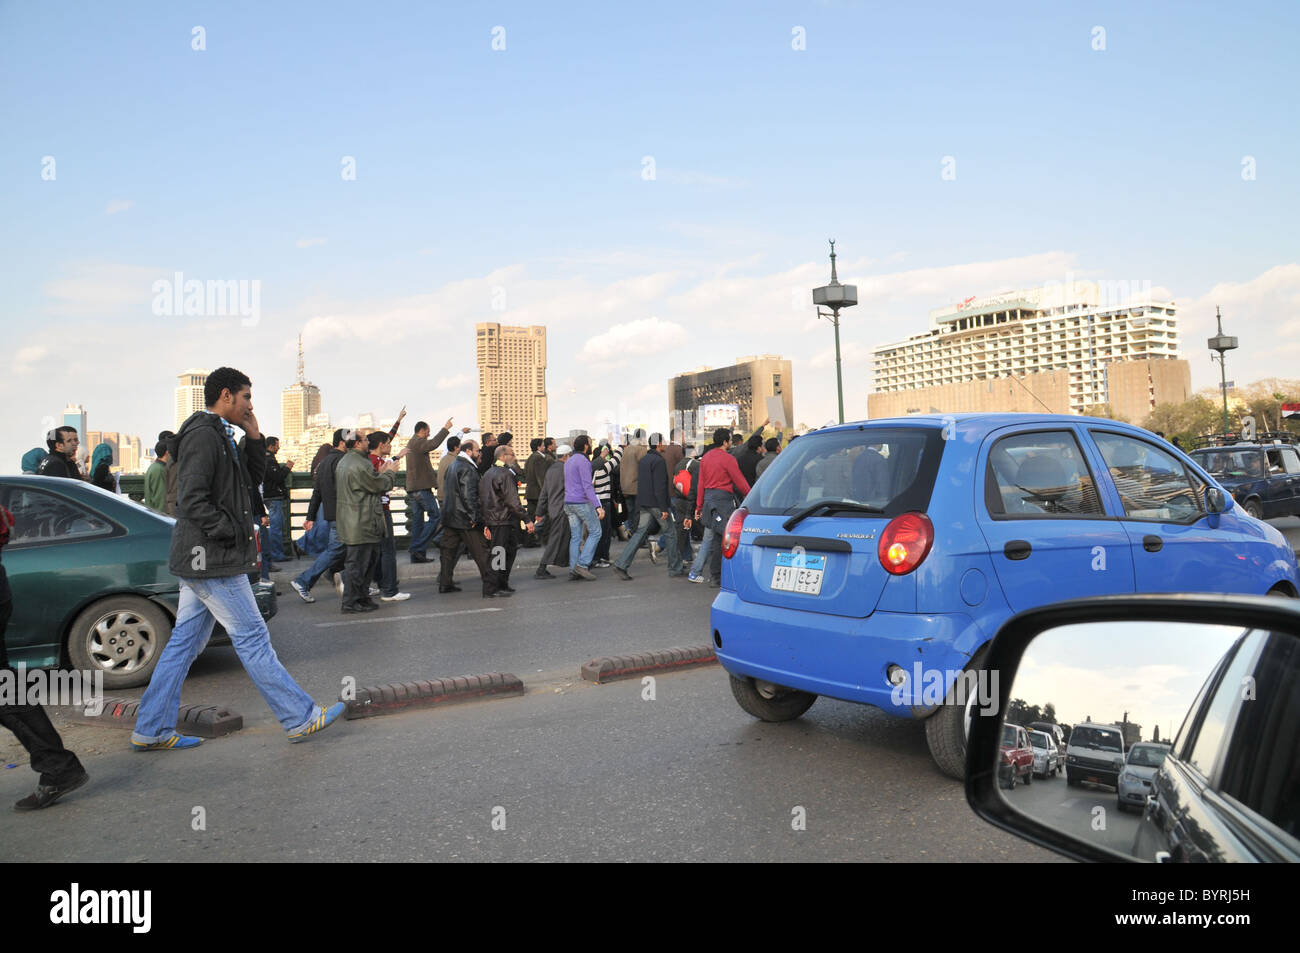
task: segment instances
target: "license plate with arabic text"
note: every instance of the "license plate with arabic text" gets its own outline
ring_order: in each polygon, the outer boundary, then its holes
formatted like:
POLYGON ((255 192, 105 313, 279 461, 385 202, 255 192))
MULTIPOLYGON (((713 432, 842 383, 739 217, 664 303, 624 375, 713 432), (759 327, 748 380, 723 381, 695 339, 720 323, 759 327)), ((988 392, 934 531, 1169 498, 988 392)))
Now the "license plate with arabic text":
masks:
POLYGON ((821 555, 791 552, 778 554, 770 587, 774 591, 782 591, 813 595, 820 594, 825 567, 826 557, 821 555))

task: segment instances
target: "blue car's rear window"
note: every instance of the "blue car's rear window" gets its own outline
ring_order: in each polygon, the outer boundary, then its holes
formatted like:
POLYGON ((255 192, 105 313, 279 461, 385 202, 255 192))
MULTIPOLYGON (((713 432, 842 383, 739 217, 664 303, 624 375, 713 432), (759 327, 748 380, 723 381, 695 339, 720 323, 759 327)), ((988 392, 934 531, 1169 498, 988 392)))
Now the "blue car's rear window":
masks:
MULTIPOLYGON (((762 515, 790 514, 822 500, 846 501, 877 507, 887 516, 927 509, 945 443, 941 429, 916 427, 866 428, 807 434, 792 442, 766 470, 745 501, 750 512, 762 515)), ((863 514, 841 513, 844 517, 863 514)))

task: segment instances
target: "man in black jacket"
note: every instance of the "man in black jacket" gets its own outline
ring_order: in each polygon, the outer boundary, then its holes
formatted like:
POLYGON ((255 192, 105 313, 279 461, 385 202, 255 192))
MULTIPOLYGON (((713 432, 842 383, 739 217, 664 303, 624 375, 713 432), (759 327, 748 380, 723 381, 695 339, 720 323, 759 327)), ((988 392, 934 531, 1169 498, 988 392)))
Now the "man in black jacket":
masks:
POLYGON ((79 435, 74 427, 60 426, 49 432, 46 440, 49 451, 47 455, 41 462, 36 471, 38 475, 78 479, 82 478, 76 464, 75 459, 79 445, 79 435))
POLYGON ((283 464, 279 463, 275 456, 279 449, 280 443, 278 437, 270 436, 266 438, 267 463, 261 493, 268 516, 268 533, 270 540, 270 552, 263 555, 271 563, 289 558, 285 555, 286 525, 286 515, 289 503, 289 482, 291 478, 293 460, 288 460, 283 464))
POLYGON ((484 597, 489 595, 489 566, 486 545, 491 533, 483 523, 480 509, 478 461, 480 452, 477 444, 470 439, 461 443, 459 454, 451 466, 444 485, 446 496, 442 512, 443 530, 440 554, 439 593, 461 591, 461 587, 454 585, 453 574, 459 548, 463 544, 478 568, 483 581, 484 597))
POLYGON ((318 518, 325 523, 328 530, 328 544, 311 566, 290 582, 291 586, 306 603, 315 603, 315 598, 309 591, 326 571, 332 574, 343 571, 346 557, 346 547, 338 536, 336 513, 335 470, 344 453, 356 444, 355 432, 348 432, 341 429, 334 431, 334 447, 317 466, 313 474, 313 493, 310 499, 304 529, 310 531, 318 518))
POLYGON ((494 466, 481 477, 479 491, 483 520, 490 532, 489 577, 484 579, 484 596, 488 598, 512 594, 515 590, 509 586, 509 577, 517 554, 520 522, 526 522, 529 535, 534 532, 535 524, 519 501, 518 480, 514 470, 515 458, 513 449, 508 444, 498 447, 497 459, 504 466, 494 466))
POLYGON ((546 535, 545 547, 535 574, 536 578, 555 578, 547 569, 548 565, 567 566, 571 533, 564 509, 565 489, 564 464, 574 450, 568 444, 558 447, 556 458, 548 468, 543 481, 535 521, 544 528, 546 535))
POLYGON ((249 485, 261 482, 265 471, 265 447, 252 406, 250 379, 234 368, 220 367, 207 376, 204 393, 207 409, 194 413, 182 426, 176 438, 179 496, 168 569, 182 582, 176 622, 141 701, 130 743, 137 751, 196 747, 202 739, 179 734, 176 729, 182 685, 192 663, 207 642, 218 619, 229 634, 240 661, 292 741, 300 741, 330 725, 345 710, 342 702, 325 709, 315 704, 278 661, 246 574, 256 567, 257 553, 249 485), (246 436, 244 452, 238 450, 233 425, 241 426, 246 436))
POLYGON ((613 567, 615 574, 625 582, 633 579, 627 571, 641 544, 650 533, 663 533, 669 562, 670 575, 681 575, 682 569, 666 464, 662 454, 668 447, 661 434, 651 434, 649 448, 638 464, 636 504, 640 511, 639 525, 613 567))

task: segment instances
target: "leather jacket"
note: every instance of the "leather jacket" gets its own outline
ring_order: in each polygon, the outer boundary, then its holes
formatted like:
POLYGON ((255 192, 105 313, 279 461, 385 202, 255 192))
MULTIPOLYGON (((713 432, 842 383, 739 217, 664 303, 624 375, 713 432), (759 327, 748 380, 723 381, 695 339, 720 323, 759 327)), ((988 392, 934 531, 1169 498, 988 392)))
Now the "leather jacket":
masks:
POLYGON ((519 521, 528 522, 527 513, 519 501, 517 476, 509 468, 494 466, 482 476, 479 487, 480 505, 484 523, 490 526, 495 526, 514 523, 519 521))
POLYGON ((471 529, 482 524, 480 512, 479 489, 480 476, 476 466, 462 457, 457 457, 453 463, 446 485, 446 501, 441 515, 444 524, 453 528, 464 530, 471 529))

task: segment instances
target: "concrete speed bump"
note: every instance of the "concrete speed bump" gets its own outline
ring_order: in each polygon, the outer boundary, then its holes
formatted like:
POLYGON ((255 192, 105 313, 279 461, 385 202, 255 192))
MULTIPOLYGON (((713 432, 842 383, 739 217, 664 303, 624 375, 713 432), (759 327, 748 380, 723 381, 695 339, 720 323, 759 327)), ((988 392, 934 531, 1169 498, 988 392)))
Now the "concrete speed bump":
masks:
POLYGON ((357 689, 355 699, 341 698, 346 704, 345 716, 348 720, 387 714, 414 708, 430 707, 490 697, 523 695, 525 690, 521 679, 510 673, 492 673, 472 676, 450 677, 406 683, 392 683, 357 689))
POLYGON ((650 672, 672 670, 716 663, 717 659, 712 646, 675 648, 634 655, 609 656, 592 659, 581 667, 581 675, 584 680, 600 683, 634 677, 650 672))
MULTIPOLYGON (((222 706, 189 704, 180 706, 176 730, 182 734, 211 739, 226 735, 242 729, 243 724, 242 716, 222 706)), ((94 726, 133 729, 137 718, 139 701, 105 696, 102 700, 104 705, 98 714, 87 714, 83 708, 71 709, 71 722, 94 726)))

